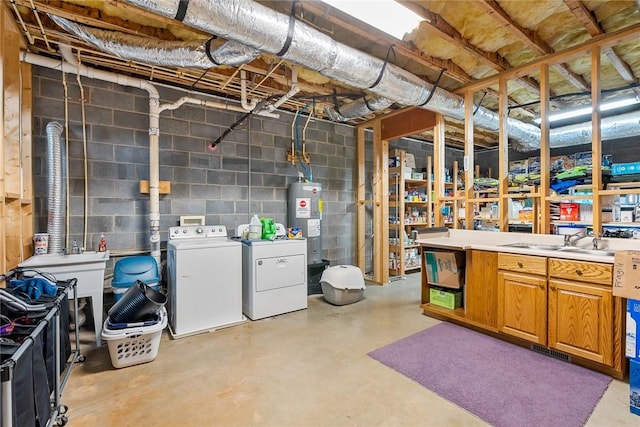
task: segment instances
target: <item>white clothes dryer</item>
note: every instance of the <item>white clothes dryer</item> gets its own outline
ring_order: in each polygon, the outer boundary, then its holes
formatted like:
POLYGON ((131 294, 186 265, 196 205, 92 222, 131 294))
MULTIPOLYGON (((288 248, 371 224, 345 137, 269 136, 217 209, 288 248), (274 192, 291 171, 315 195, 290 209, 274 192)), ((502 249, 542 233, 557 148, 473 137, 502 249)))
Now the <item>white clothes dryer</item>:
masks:
POLYGON ((243 266, 243 313, 254 321, 264 318, 307 308, 307 243, 305 239, 277 239, 272 241, 266 240, 242 240, 243 266))

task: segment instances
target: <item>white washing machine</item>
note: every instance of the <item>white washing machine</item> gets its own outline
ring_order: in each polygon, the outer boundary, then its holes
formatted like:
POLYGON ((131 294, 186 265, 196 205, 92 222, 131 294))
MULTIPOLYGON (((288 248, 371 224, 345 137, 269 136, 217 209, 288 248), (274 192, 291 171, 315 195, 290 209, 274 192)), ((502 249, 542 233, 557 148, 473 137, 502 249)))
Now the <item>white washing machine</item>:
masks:
POLYGON ((264 318, 307 308, 307 243, 305 239, 277 239, 273 241, 250 241, 242 240, 243 268, 243 313, 253 320, 264 318))
POLYGON ((241 323, 246 320, 242 313, 242 244, 227 237, 226 227, 222 225, 213 226, 190 226, 170 227, 167 253, 168 285, 168 306, 170 331, 173 338, 179 338, 203 332, 207 332, 241 323))

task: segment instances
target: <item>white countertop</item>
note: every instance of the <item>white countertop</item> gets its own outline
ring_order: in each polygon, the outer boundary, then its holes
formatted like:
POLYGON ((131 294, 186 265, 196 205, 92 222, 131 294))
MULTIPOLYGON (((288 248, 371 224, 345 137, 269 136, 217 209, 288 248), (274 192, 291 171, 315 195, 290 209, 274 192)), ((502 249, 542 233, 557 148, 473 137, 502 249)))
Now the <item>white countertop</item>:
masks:
MULTIPOLYGON (((560 235, 552 235, 506 232, 498 232, 467 230, 451 230, 446 233, 435 234, 433 238, 423 234, 416 242, 426 247, 463 250, 470 249, 543 256, 549 257, 608 263, 612 264, 615 256, 594 254, 570 252, 558 250, 547 250, 504 246, 508 244, 522 243, 559 246, 563 245, 564 237, 560 235)), ((640 241, 631 239, 612 239, 602 238, 599 243, 599 248, 609 251, 624 250, 640 250, 640 241)), ((575 247, 587 249, 591 249, 592 238, 587 237, 578 241, 575 247)))

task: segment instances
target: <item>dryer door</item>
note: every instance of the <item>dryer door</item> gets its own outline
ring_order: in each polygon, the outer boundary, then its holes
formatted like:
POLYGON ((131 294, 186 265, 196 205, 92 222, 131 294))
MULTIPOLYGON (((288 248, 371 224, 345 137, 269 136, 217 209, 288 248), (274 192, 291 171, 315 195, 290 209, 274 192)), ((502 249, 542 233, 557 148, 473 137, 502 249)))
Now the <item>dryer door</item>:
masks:
POLYGON ((304 284, 306 272, 305 258, 304 254, 286 256, 262 258, 255 259, 254 271, 255 275, 256 291, 258 292, 304 284))

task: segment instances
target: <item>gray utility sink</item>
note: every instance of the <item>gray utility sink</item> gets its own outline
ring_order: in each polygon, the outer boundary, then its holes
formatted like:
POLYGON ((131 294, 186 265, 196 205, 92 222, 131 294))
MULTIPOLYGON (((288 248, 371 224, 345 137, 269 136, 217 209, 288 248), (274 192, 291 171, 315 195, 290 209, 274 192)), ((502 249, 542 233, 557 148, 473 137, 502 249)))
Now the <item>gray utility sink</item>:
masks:
POLYGON ((542 250, 557 251, 601 256, 615 256, 615 251, 600 249, 591 249, 581 248, 570 246, 553 245, 549 245, 530 243, 513 243, 511 244, 500 245, 506 247, 522 248, 537 250, 542 250))

